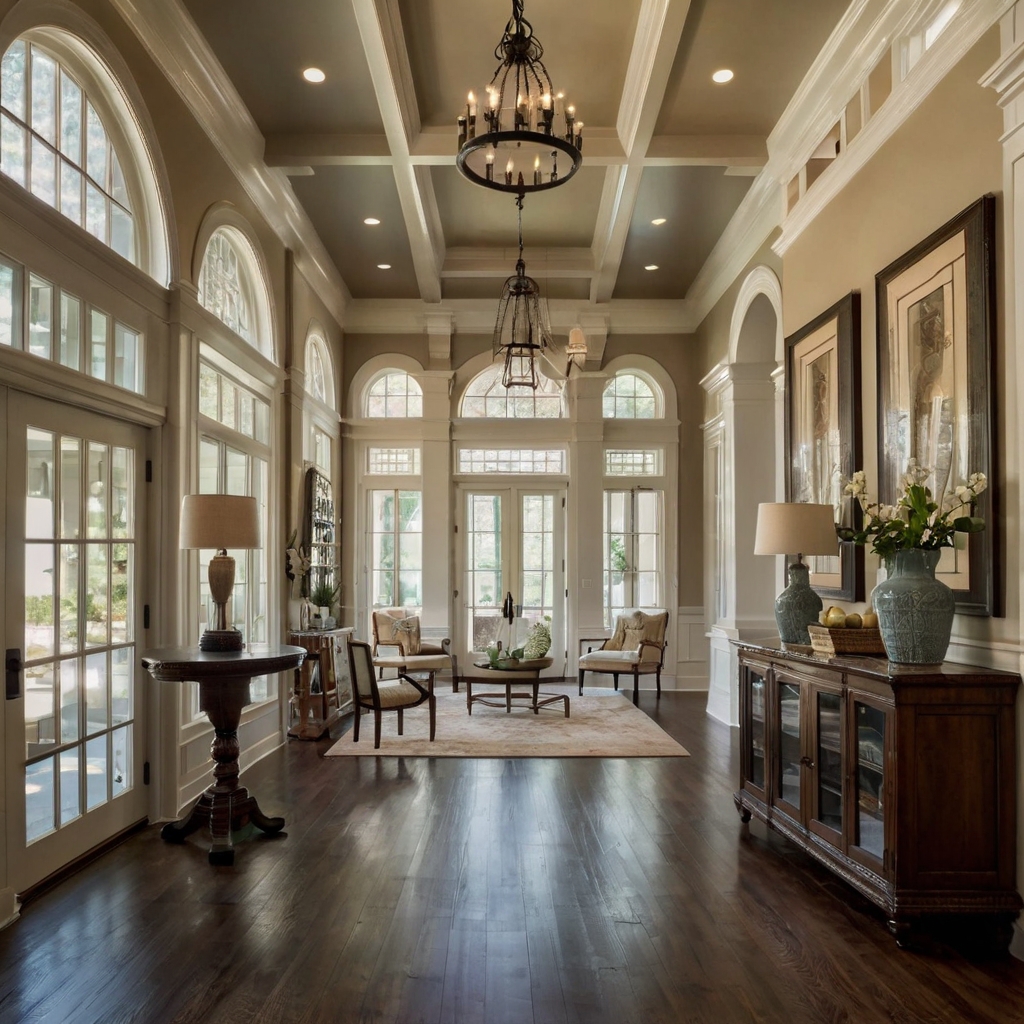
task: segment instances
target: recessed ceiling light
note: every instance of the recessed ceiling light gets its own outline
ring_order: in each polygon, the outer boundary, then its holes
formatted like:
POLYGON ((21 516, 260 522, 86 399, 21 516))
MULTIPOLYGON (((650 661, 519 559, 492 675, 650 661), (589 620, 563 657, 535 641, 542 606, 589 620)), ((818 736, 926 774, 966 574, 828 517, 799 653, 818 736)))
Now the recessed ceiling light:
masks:
POLYGON ((660 226, 666 223, 666 218, 660 217, 654 219, 650 222, 655 226, 660 226))
POLYGON ((734 75, 733 71, 728 69, 721 69, 713 73, 712 78, 713 81, 720 84, 726 83, 732 80, 734 75))
POLYGON ((314 83, 321 83, 325 81, 326 77, 325 73, 321 69, 314 67, 307 67, 302 73, 304 79, 309 82, 314 83))
POLYGON ((375 226, 380 224, 380 219, 373 217, 368 217, 364 219, 363 224, 371 226, 375 226))
POLYGON ((383 263, 377 265, 378 269, 385 270, 390 270, 392 265, 383 263))
POLYGON ((644 269, 647 271, 655 271, 659 269, 659 266, 655 264, 646 265, 644 269))

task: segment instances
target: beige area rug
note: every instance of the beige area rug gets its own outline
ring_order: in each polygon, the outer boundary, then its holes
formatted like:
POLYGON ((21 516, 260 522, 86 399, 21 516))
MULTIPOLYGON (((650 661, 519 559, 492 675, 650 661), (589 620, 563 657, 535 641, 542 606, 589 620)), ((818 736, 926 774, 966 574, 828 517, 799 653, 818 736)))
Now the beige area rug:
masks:
POLYGON ((404 712, 404 736, 397 736, 397 715, 393 712, 383 713, 381 747, 373 749, 373 715, 363 714, 359 742, 353 742, 351 729, 327 751, 326 756, 385 756, 495 758, 630 757, 684 757, 690 754, 625 696, 589 686, 581 698, 575 686, 544 685, 541 692, 564 692, 570 695, 570 717, 565 719, 561 702, 540 710, 539 714, 514 705, 511 713, 474 702, 472 717, 467 714, 465 692, 437 694, 436 740, 430 743, 427 705, 404 712))

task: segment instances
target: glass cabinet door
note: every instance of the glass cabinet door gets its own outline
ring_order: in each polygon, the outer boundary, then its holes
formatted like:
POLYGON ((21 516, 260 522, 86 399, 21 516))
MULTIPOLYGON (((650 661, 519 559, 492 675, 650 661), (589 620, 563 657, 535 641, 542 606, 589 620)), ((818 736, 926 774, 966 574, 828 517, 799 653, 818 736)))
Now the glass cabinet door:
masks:
POLYGON ((886 796, 885 775, 886 711, 872 704, 856 701, 854 705, 854 728, 853 741, 856 765, 853 781, 855 806, 854 819, 855 828, 854 845, 871 860, 877 861, 877 867, 883 863, 885 848, 885 804, 886 796))
POLYGON ((789 804, 792 813, 799 818, 801 803, 801 772, 804 761, 802 749, 801 720, 801 685, 779 677, 778 686, 779 744, 774 802, 789 804))
POLYGON ((814 722, 815 732, 813 761, 815 768, 815 804, 812 821, 815 832, 835 843, 840 841, 843 829, 843 803, 842 730, 841 726, 842 698, 839 692, 816 690, 814 694, 814 722))
POLYGON ((741 717, 742 760, 743 786, 754 791, 764 800, 766 777, 766 719, 767 697, 766 672, 757 666, 745 666, 742 675, 743 683, 741 717))

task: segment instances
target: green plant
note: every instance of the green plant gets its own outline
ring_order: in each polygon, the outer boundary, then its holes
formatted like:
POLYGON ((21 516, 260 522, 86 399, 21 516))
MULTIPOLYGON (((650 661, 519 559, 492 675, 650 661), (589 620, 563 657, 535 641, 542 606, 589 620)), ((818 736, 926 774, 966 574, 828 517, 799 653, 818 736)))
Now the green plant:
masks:
POLYGON ((895 505, 885 505, 868 501, 865 472, 856 471, 844 491, 859 500, 867 521, 860 529, 836 527, 840 539, 862 545, 870 543, 872 551, 884 558, 906 549, 934 550, 953 546, 955 533, 977 533, 985 529, 984 519, 973 515, 976 498, 987 488, 987 479, 984 473, 973 473, 966 483, 943 495, 940 501, 935 501, 930 489, 923 485, 931 471, 917 465, 916 459, 910 459, 903 480, 904 492, 895 505), (970 515, 954 515, 966 508, 970 515))
POLYGON ((333 586, 325 581, 317 583, 313 588, 310 599, 314 606, 332 608, 341 586, 333 586))

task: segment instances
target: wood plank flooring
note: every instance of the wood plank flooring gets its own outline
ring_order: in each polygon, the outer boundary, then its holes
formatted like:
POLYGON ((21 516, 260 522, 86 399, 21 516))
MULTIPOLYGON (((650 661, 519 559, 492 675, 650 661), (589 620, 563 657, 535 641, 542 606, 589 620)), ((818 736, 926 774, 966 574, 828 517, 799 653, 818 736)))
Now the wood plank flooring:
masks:
POLYGON ((1024 963, 1009 959, 975 963, 942 946, 921 955, 898 950, 874 907, 757 822, 743 830, 731 799, 736 779, 737 734, 707 718, 699 695, 641 693, 641 707, 692 753, 690 759, 591 760, 322 759, 328 743, 291 742, 243 776, 267 813, 286 815, 286 835, 242 843, 233 868, 211 868, 199 837, 179 848, 161 843, 154 825, 27 905, 19 922, 0 934, 0 1024, 340 1024, 662 1024, 840 1024, 971 1022, 977 1024, 1024 1022, 1024 963))

